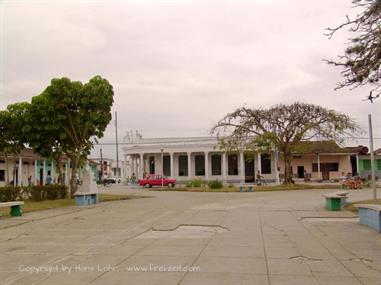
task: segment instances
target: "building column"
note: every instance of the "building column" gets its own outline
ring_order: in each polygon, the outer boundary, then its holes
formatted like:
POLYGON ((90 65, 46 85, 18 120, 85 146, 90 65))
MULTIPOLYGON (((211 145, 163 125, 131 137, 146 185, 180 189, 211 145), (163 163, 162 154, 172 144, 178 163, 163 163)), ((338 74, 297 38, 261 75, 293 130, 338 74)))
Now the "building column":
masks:
POLYGON ((45 183, 47 174, 46 169, 46 160, 44 160, 43 163, 43 175, 42 184, 44 187, 45 183))
POLYGON ((143 179, 144 179, 144 171, 145 173, 144 168, 144 153, 140 153, 139 156, 139 162, 140 174, 140 178, 143 179))
POLYGON ((317 162, 318 166, 318 179, 321 180, 322 180, 321 172, 320 167, 320 156, 321 155, 317 154, 317 158, 318 164, 317 162))
POLYGON ((135 174, 135 165, 134 158, 131 154, 130 158, 131 160, 131 168, 130 179, 132 176, 134 172, 135 174))
POLYGON ((168 154, 170 154, 170 176, 171 178, 175 178, 174 171, 174 153, 172 152, 168 154))
POLYGON ((191 179, 192 176, 191 171, 192 173, 191 164, 191 152, 189 152, 187 153, 188 157, 188 179, 191 179))
POLYGON ((245 153, 241 152, 239 154, 240 160, 239 158, 240 162, 240 167, 239 171, 240 175, 241 183, 245 183, 245 177, 244 160, 244 154, 245 153))
POLYGON ((360 176, 359 161, 359 154, 356 154, 356 170, 357 168, 356 172, 358 172, 355 174, 360 176))
POLYGON ((275 168, 275 170, 276 179, 275 180, 277 184, 280 184, 279 169, 278 170, 279 159, 278 152, 276 148, 274 151, 275 168))
POLYGON ((137 179, 139 174, 138 173, 139 169, 138 160, 138 156, 134 156, 134 172, 137 179))
POLYGON ((222 168, 221 166, 222 174, 222 178, 225 183, 227 179, 225 178, 227 177, 226 172, 226 154, 224 151, 222 154, 222 168))
POLYGON ((52 183, 55 183, 55 173, 54 160, 51 160, 51 171, 52 183))
POLYGON ((261 169, 261 155, 259 152, 257 155, 257 167, 258 165, 257 169, 261 175, 262 172, 261 169))
POLYGON ((34 173, 35 177, 34 175, 34 185, 37 186, 38 169, 38 160, 35 160, 34 166, 35 166, 34 173))
POLYGON ((209 180, 209 156, 208 158, 209 153, 208 152, 204 152, 204 157, 205 157, 204 161, 205 165, 204 168, 205 166, 205 180, 209 180))
POLYGON ((21 186, 23 185, 22 180, 23 176, 22 169, 22 159, 23 158, 19 157, 19 161, 18 174, 18 181, 17 186, 21 186))
POLYGON ((65 185, 69 186, 70 182, 69 184, 69 171, 70 165, 69 161, 66 161, 65 166, 65 185))

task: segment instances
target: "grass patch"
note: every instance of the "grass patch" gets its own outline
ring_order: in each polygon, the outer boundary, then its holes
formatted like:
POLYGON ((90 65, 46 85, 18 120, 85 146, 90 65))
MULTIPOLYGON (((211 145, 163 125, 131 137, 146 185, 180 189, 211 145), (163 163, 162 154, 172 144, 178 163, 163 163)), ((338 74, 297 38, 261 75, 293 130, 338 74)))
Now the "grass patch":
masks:
POLYGON ((348 210, 355 213, 358 213, 358 209, 355 207, 353 206, 356 204, 376 204, 381 205, 381 199, 377 199, 376 201, 372 199, 373 200, 368 200, 353 202, 355 203, 350 203, 344 206, 344 209, 348 210))
MULTIPOLYGON (((75 206, 75 199, 65 198, 67 199, 48 200, 40 201, 34 201, 28 200, 24 201, 24 205, 22 207, 24 213, 29 212, 44 210, 53 209, 71 206, 75 206)), ((148 198, 148 196, 130 195, 118 195, 104 194, 100 194, 100 203, 114 201, 126 200, 144 198, 148 198)), ((2 215, 5 216, 9 215, 7 208, 2 208, 2 215)))
MULTIPOLYGON (((290 185, 278 185, 258 186, 254 185, 254 192, 258 192, 281 191, 304 190, 313 189, 341 189, 340 185, 332 184, 314 184, 316 185, 308 184, 292 184, 290 185)), ((240 191, 239 187, 235 186, 232 187, 226 186, 219 189, 213 189, 205 187, 193 187, 159 188, 151 188, 150 191, 172 191, 195 192, 238 192, 240 191)))

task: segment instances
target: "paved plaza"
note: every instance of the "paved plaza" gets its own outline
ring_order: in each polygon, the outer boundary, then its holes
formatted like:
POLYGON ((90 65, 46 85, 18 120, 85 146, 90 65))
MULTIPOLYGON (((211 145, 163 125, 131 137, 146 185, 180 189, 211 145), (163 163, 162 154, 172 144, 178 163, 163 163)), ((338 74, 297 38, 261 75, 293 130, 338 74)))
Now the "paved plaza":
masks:
MULTIPOLYGON (((113 186, 105 191, 114 193, 143 195, 145 198, 103 203, 99 205, 81 208, 73 207, 29 213, 17 218, 0 217, 0 284, 88 284, 101 285, 124 284, 181 284, 185 285, 198 284, 272 284, 306 285, 313 284, 371 284, 381 284, 381 234, 359 224, 357 216, 349 212, 329 212, 324 209, 323 194, 333 190, 314 190, 259 193, 206 193, 162 192, 143 190, 132 190, 122 186, 113 186)), ((372 198, 370 190, 350 191, 349 201, 372 198)))

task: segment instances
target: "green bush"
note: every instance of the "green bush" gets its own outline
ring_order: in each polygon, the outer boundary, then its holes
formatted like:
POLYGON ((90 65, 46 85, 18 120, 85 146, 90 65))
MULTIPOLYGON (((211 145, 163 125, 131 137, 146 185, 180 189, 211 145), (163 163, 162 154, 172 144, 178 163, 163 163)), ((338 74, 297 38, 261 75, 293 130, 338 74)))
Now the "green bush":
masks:
POLYGON ((65 199, 67 195, 67 187, 64 185, 52 184, 54 185, 36 186, 32 186, 28 187, 29 189, 29 194, 30 200, 38 201, 47 200, 65 199))
POLYGON ((53 185, 38 186, 18 187, 10 186, 0 187, 0 202, 16 201, 21 200, 29 199, 35 201, 49 200, 64 199, 67 197, 68 190, 65 185, 51 184, 53 185))
POLYGON ((23 200, 23 189, 20 187, 8 186, 4 186, 6 187, 0 187, 0 202, 7 202, 12 201, 23 200))
POLYGON ((208 184, 208 185, 210 189, 219 189, 223 188, 223 183, 221 181, 217 180, 212 180, 214 181, 210 181, 208 184))
POLYGON ((186 184, 186 187, 201 187, 205 185, 206 184, 205 181, 204 181, 200 179, 194 179, 190 181, 189 180, 186 184))

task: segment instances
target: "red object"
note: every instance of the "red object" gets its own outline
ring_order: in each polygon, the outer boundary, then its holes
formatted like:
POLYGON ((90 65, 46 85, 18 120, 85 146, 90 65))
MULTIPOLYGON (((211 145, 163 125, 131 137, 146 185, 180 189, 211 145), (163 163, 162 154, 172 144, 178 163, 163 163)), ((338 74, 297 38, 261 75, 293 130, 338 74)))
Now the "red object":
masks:
POLYGON ((162 178, 162 175, 154 174, 149 174, 151 175, 147 175, 146 178, 138 180, 138 184, 147 188, 149 188, 153 186, 157 186, 174 187, 176 183, 176 179, 171 179, 166 177, 162 178))

